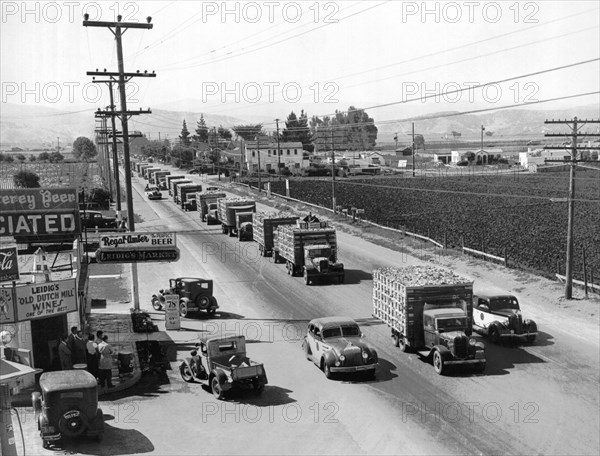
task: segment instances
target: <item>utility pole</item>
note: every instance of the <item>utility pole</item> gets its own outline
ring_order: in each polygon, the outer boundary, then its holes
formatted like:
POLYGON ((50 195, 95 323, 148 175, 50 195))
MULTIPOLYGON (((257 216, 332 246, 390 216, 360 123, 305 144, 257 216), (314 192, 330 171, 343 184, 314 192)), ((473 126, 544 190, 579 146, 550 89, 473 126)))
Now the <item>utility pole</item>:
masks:
POLYGON ((114 113, 120 116, 122 125, 124 159, 126 186, 128 191, 127 198, 128 224, 129 231, 135 231, 133 202, 131 190, 131 167, 129 151, 129 143, 128 116, 152 112, 150 110, 144 111, 128 111, 126 101, 126 89, 125 85, 132 77, 155 77, 154 71, 152 74, 146 72, 128 73, 124 72, 124 67, 122 43, 122 36, 125 31, 131 28, 144 29, 152 29, 151 17, 147 17, 147 24, 132 22, 121 22, 123 16, 117 15, 117 22, 95 21, 89 21, 89 16, 86 12, 84 16, 83 26, 100 27, 107 27, 115 35, 118 64, 118 72, 98 72, 87 72, 87 75, 94 76, 109 76, 111 79, 118 78, 119 93, 120 99, 120 111, 114 113))
POLYGON ((332 169, 331 168, 332 176, 332 207, 334 214, 336 213, 336 209, 335 176, 335 164, 334 141, 334 137, 333 126, 332 124, 331 131, 331 143, 332 151, 331 149, 332 169))
POLYGON ((116 107, 114 104, 113 87, 114 80, 95 80, 95 77, 92 83, 107 83, 109 88, 110 102, 110 107, 111 115, 110 113, 112 131, 111 135, 112 139, 112 154, 114 178, 116 193, 116 205, 117 215, 119 219, 121 210, 120 183, 118 164, 117 134, 115 121, 116 113, 115 115, 116 107))
POLYGON ((414 122, 412 122, 412 147, 411 145, 412 153, 412 177, 415 177, 415 139, 414 126, 414 122))
POLYGON ((481 126, 481 144, 480 149, 483 154, 483 140, 485 128, 482 124, 481 126))
MULTIPOLYGON (((594 134, 579 133, 579 129, 587 123, 594 123, 599 124, 600 120, 588 120, 580 121, 575 117, 571 120, 546 120, 544 124, 563 124, 568 126, 571 130, 571 134, 546 133, 545 137, 560 137, 571 136, 571 142, 570 147, 571 151, 569 160, 544 160, 548 162, 570 163, 570 167, 568 205, 568 220, 567 235, 566 258, 565 287, 565 299, 572 299, 573 249, 574 200, 575 196, 575 168, 579 162, 584 160, 578 160, 577 154, 578 150, 577 141, 578 137, 587 136, 598 136, 594 134)), ((565 147, 555 146, 545 146, 544 149, 565 150, 565 147)), ((586 147, 579 147, 580 150, 588 150, 594 148, 586 147)))
MULTIPOLYGON (((129 139, 128 120, 129 116, 147 113, 151 113, 151 110, 135 112, 127 110, 126 95, 126 89, 125 85, 132 77, 155 77, 154 71, 151 75, 146 71, 143 73, 126 73, 124 69, 122 42, 122 34, 127 30, 131 28, 140 29, 152 29, 151 16, 147 17, 147 24, 135 22, 122 22, 122 16, 118 14, 116 22, 96 21, 89 21, 89 14, 85 13, 84 16, 83 26, 100 27, 108 27, 115 37, 118 63, 118 72, 108 72, 105 70, 103 74, 97 70, 94 72, 87 72, 87 75, 94 76, 107 76, 114 80, 114 78, 118 78, 119 93, 120 99, 120 112, 112 111, 112 114, 120 115, 122 127, 125 176, 127 192, 127 216, 128 228, 130 232, 135 232, 133 199, 132 195, 131 166, 129 148, 129 139)), ((131 267, 132 277, 132 296, 134 300, 134 308, 139 310, 139 302, 137 268, 137 263, 133 262, 131 267)))
POLYGON ((277 135, 277 145, 278 165, 278 170, 279 180, 281 180, 281 166, 280 159, 281 155, 280 148, 279 126, 279 119, 277 118, 274 120, 276 121, 277 135))
POLYGON ((258 163, 258 186, 259 194, 261 191, 261 170, 260 151, 260 133, 258 133, 256 137, 257 141, 257 145, 258 163))

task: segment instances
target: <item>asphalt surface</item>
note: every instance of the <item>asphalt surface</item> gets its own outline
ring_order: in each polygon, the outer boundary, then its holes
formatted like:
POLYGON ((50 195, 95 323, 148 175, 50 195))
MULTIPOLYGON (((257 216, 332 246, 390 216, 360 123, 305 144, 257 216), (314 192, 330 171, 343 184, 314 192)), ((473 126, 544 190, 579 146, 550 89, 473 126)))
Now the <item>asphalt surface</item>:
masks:
MULTIPOLYGON (((248 340, 249 357, 265 363, 269 383, 260 397, 246 391, 219 402, 199 384, 185 384, 179 377, 176 360, 165 377, 146 377, 136 388, 101 402, 108 429, 103 443, 85 442, 66 443, 64 451, 77 454, 416 454, 597 454, 599 450, 599 375, 597 316, 575 321, 578 331, 547 314, 545 299, 535 297, 536 290, 545 289, 552 296, 552 282, 478 262, 436 256, 430 251, 415 251, 398 237, 394 251, 339 231, 340 258, 347 270, 345 284, 305 286, 301 278, 288 277, 284 266, 259 257, 254 243, 242 243, 221 233, 220 226, 205 226, 196 213, 184 213, 169 200, 147 202, 142 196, 145 181, 136 184, 136 212, 142 219, 136 231, 178 231, 177 243, 182 252, 180 262, 138 265, 140 305, 149 308, 150 296, 168 283, 170 276, 213 277, 221 311, 212 320, 202 316, 182 320, 182 330, 167 332, 180 358, 187 354, 201 333, 242 333, 248 340), (538 322, 541 333, 535 344, 491 344, 484 340, 488 367, 483 374, 458 369, 445 376, 436 376, 430 363, 416 355, 402 353, 392 345, 388 327, 371 316, 371 272, 375 267, 434 263, 446 264, 475 280, 476 287, 505 289, 531 299, 523 312, 538 322), (375 381, 353 376, 329 380, 304 357, 299 345, 309 319, 329 315, 345 315, 357 319, 367 339, 377 347, 380 361, 375 381)), ((31 420, 25 427, 29 454, 45 454, 31 420)), ((157 324, 164 329, 164 314, 152 312, 157 324)))

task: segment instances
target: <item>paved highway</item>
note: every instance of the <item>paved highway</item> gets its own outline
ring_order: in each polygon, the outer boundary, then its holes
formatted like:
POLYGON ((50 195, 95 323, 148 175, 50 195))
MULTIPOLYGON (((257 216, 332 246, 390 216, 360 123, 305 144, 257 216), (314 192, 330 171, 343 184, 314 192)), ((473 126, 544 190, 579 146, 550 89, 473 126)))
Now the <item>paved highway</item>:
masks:
MULTIPOLYGON (((182 259, 175 263, 138 265, 141 307, 149 307, 151 294, 167 285, 169 276, 196 276, 213 278, 221 311, 212 320, 205 317, 183 319, 181 331, 168 331, 182 357, 189 351, 200 333, 221 331, 244 334, 248 340, 249 357, 265 363, 269 382, 262 395, 238 394, 222 403, 197 384, 186 384, 180 379, 175 362, 168 381, 149 392, 135 392, 102 404, 105 414, 111 414, 104 443, 75 443, 67 449, 82 454, 410 454, 597 454, 599 450, 599 374, 597 315, 566 324, 548 315, 547 296, 535 296, 532 290, 540 285, 540 279, 471 261, 422 254, 417 257, 370 243, 348 232, 339 232, 340 258, 346 269, 346 284, 306 286, 301 278, 287 276, 284 265, 259 257, 256 245, 223 235, 219 226, 206 226, 195 213, 185 213, 169 199, 148 202, 143 195, 144 182, 141 178, 136 187, 135 207, 142 220, 135 226, 137 231, 176 231, 182 259), (538 322, 541 332, 535 345, 490 344, 486 340, 487 372, 458 371, 444 377, 436 375, 430 363, 413 354, 405 354, 393 347, 388 327, 371 316, 371 272, 375 267, 426 264, 438 261, 475 280, 475 288, 493 288, 520 293, 524 313, 538 322), (355 377, 330 380, 304 357, 299 345, 309 319, 330 315, 345 315, 357 319, 367 339, 377 347, 380 361, 375 381, 355 377)), ((161 312, 153 312, 153 318, 163 319, 161 312)), ((32 440, 39 439, 30 429, 32 440)), ((259 209, 269 209, 261 203, 259 209)))

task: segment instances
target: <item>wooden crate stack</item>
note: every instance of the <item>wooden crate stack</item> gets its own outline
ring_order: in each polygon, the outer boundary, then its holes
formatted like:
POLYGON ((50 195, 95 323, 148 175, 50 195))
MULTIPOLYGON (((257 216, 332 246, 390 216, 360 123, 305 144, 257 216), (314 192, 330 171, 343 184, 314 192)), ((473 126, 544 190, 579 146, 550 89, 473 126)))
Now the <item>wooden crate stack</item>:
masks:
POLYGON ((273 236, 278 226, 294 224, 299 217, 293 213, 288 211, 281 211, 276 213, 256 212, 253 216, 253 222, 254 238, 261 241, 270 249, 273 245, 273 236))
POLYGON ((416 337, 421 331, 422 307, 427 296, 450 296, 457 292, 462 293, 471 289, 472 284, 469 280, 450 271, 430 266, 411 266, 403 268, 384 267, 373 271, 373 315, 386 323, 391 327, 410 339, 416 337))
POLYGON ((302 251, 304 245, 311 244, 317 244, 326 243, 330 245, 335 253, 337 249, 336 238, 336 230, 333 228, 323 228, 319 227, 309 228, 298 223, 295 225, 280 225, 277 229, 277 235, 276 246, 278 247, 280 255, 288 259, 293 258, 297 263, 303 255, 302 251))
POLYGON ((217 200, 218 206, 218 215, 221 222, 231 226, 235 225, 235 220, 228 219, 227 208, 237 206, 242 206, 255 204, 255 200, 239 197, 235 197, 231 198, 223 198, 217 200))

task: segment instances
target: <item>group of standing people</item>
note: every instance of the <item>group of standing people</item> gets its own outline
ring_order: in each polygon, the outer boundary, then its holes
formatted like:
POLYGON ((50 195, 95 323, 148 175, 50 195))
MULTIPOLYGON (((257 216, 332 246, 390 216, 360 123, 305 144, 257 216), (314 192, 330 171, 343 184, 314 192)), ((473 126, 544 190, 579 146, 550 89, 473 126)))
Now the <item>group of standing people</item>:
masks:
POLYGON ((103 331, 97 331, 95 338, 93 334, 87 335, 87 340, 84 340, 82 331, 76 327, 72 327, 70 336, 62 336, 58 350, 62 370, 74 369, 74 365, 81 364, 86 364, 89 372, 96 377, 100 386, 103 387, 113 388, 112 380, 113 350, 108 341, 108 336, 103 334, 103 331))

